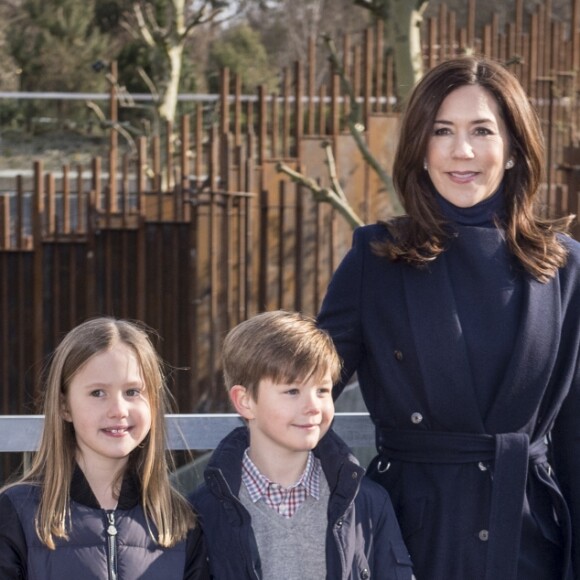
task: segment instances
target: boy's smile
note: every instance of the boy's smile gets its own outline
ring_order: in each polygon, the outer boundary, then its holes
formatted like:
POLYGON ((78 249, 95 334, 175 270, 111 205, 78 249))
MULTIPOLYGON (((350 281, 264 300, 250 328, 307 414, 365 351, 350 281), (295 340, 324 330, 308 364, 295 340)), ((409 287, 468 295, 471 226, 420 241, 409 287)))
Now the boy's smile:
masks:
POLYGON ((242 397, 241 406, 235 406, 247 421, 250 434, 250 456, 261 469, 259 457, 276 458, 276 461, 292 456, 292 462, 299 456, 305 460, 309 451, 313 449, 328 430, 334 417, 334 406, 332 396, 332 381, 329 371, 322 376, 312 378, 303 383, 289 384, 277 384, 266 378, 259 382, 257 401, 246 392, 242 397))

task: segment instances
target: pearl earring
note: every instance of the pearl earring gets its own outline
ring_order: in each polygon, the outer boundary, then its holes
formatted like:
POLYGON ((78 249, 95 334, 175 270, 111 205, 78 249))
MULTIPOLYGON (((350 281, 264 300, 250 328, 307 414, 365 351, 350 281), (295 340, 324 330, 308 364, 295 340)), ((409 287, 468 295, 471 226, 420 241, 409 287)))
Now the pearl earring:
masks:
POLYGON ((428 170, 428 165, 426 160, 424 160, 424 170, 428 170))
POLYGON ((514 161, 511 159, 509 159, 506 164, 505 167, 506 170, 508 170, 514 167, 514 161))

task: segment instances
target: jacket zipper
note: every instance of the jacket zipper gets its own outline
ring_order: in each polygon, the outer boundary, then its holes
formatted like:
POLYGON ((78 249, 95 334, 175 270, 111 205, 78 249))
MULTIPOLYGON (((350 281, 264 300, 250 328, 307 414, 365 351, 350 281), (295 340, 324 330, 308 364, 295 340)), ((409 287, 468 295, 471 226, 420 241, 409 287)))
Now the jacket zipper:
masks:
POLYGON ((107 555, 108 559, 108 574, 109 580, 117 580, 118 577, 117 572, 117 539, 116 541, 117 531, 114 510, 107 510, 106 515, 108 523, 107 529, 108 553, 107 555))

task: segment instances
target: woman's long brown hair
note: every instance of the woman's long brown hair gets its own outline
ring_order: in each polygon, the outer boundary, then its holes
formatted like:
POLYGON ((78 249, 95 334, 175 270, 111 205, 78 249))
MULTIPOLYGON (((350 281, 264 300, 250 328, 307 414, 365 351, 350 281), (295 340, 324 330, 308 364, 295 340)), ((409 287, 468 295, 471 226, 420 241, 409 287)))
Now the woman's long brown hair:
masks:
POLYGON ((401 260, 416 266, 423 266, 438 257, 449 241, 450 231, 434 197, 433 186, 423 166, 436 115, 443 101, 453 91, 465 85, 480 85, 496 99, 509 135, 510 156, 514 161, 514 167, 506 172, 503 180, 506 212, 505 222, 501 223, 509 250, 527 272, 541 282, 549 281, 566 262, 568 252, 558 237, 559 232, 566 233, 574 216, 558 219, 544 219, 537 213, 536 202, 545 163, 544 145, 539 119, 518 79, 499 63, 482 58, 467 56, 446 61, 431 69, 417 84, 410 97, 403 119, 394 164, 393 181, 408 216, 390 221, 386 225, 391 233, 391 239, 375 243, 373 247, 375 252, 392 260, 401 260))

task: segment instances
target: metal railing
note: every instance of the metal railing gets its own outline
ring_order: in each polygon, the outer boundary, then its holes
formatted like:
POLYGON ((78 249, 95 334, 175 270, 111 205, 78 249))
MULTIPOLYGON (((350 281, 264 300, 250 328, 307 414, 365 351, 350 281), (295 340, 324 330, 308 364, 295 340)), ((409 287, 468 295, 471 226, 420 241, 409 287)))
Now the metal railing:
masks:
MULTIPOLYGON (((243 424, 241 418, 235 414, 172 414, 167 416, 168 438, 168 448, 172 450, 207 450, 214 449, 224 436, 233 429, 243 424)), ((42 415, 0 415, 0 452, 32 452, 36 450, 42 430, 44 419, 42 415)), ((374 428, 367 412, 356 412, 354 413, 336 413, 333 428, 345 441, 350 447, 374 447, 374 428)))

